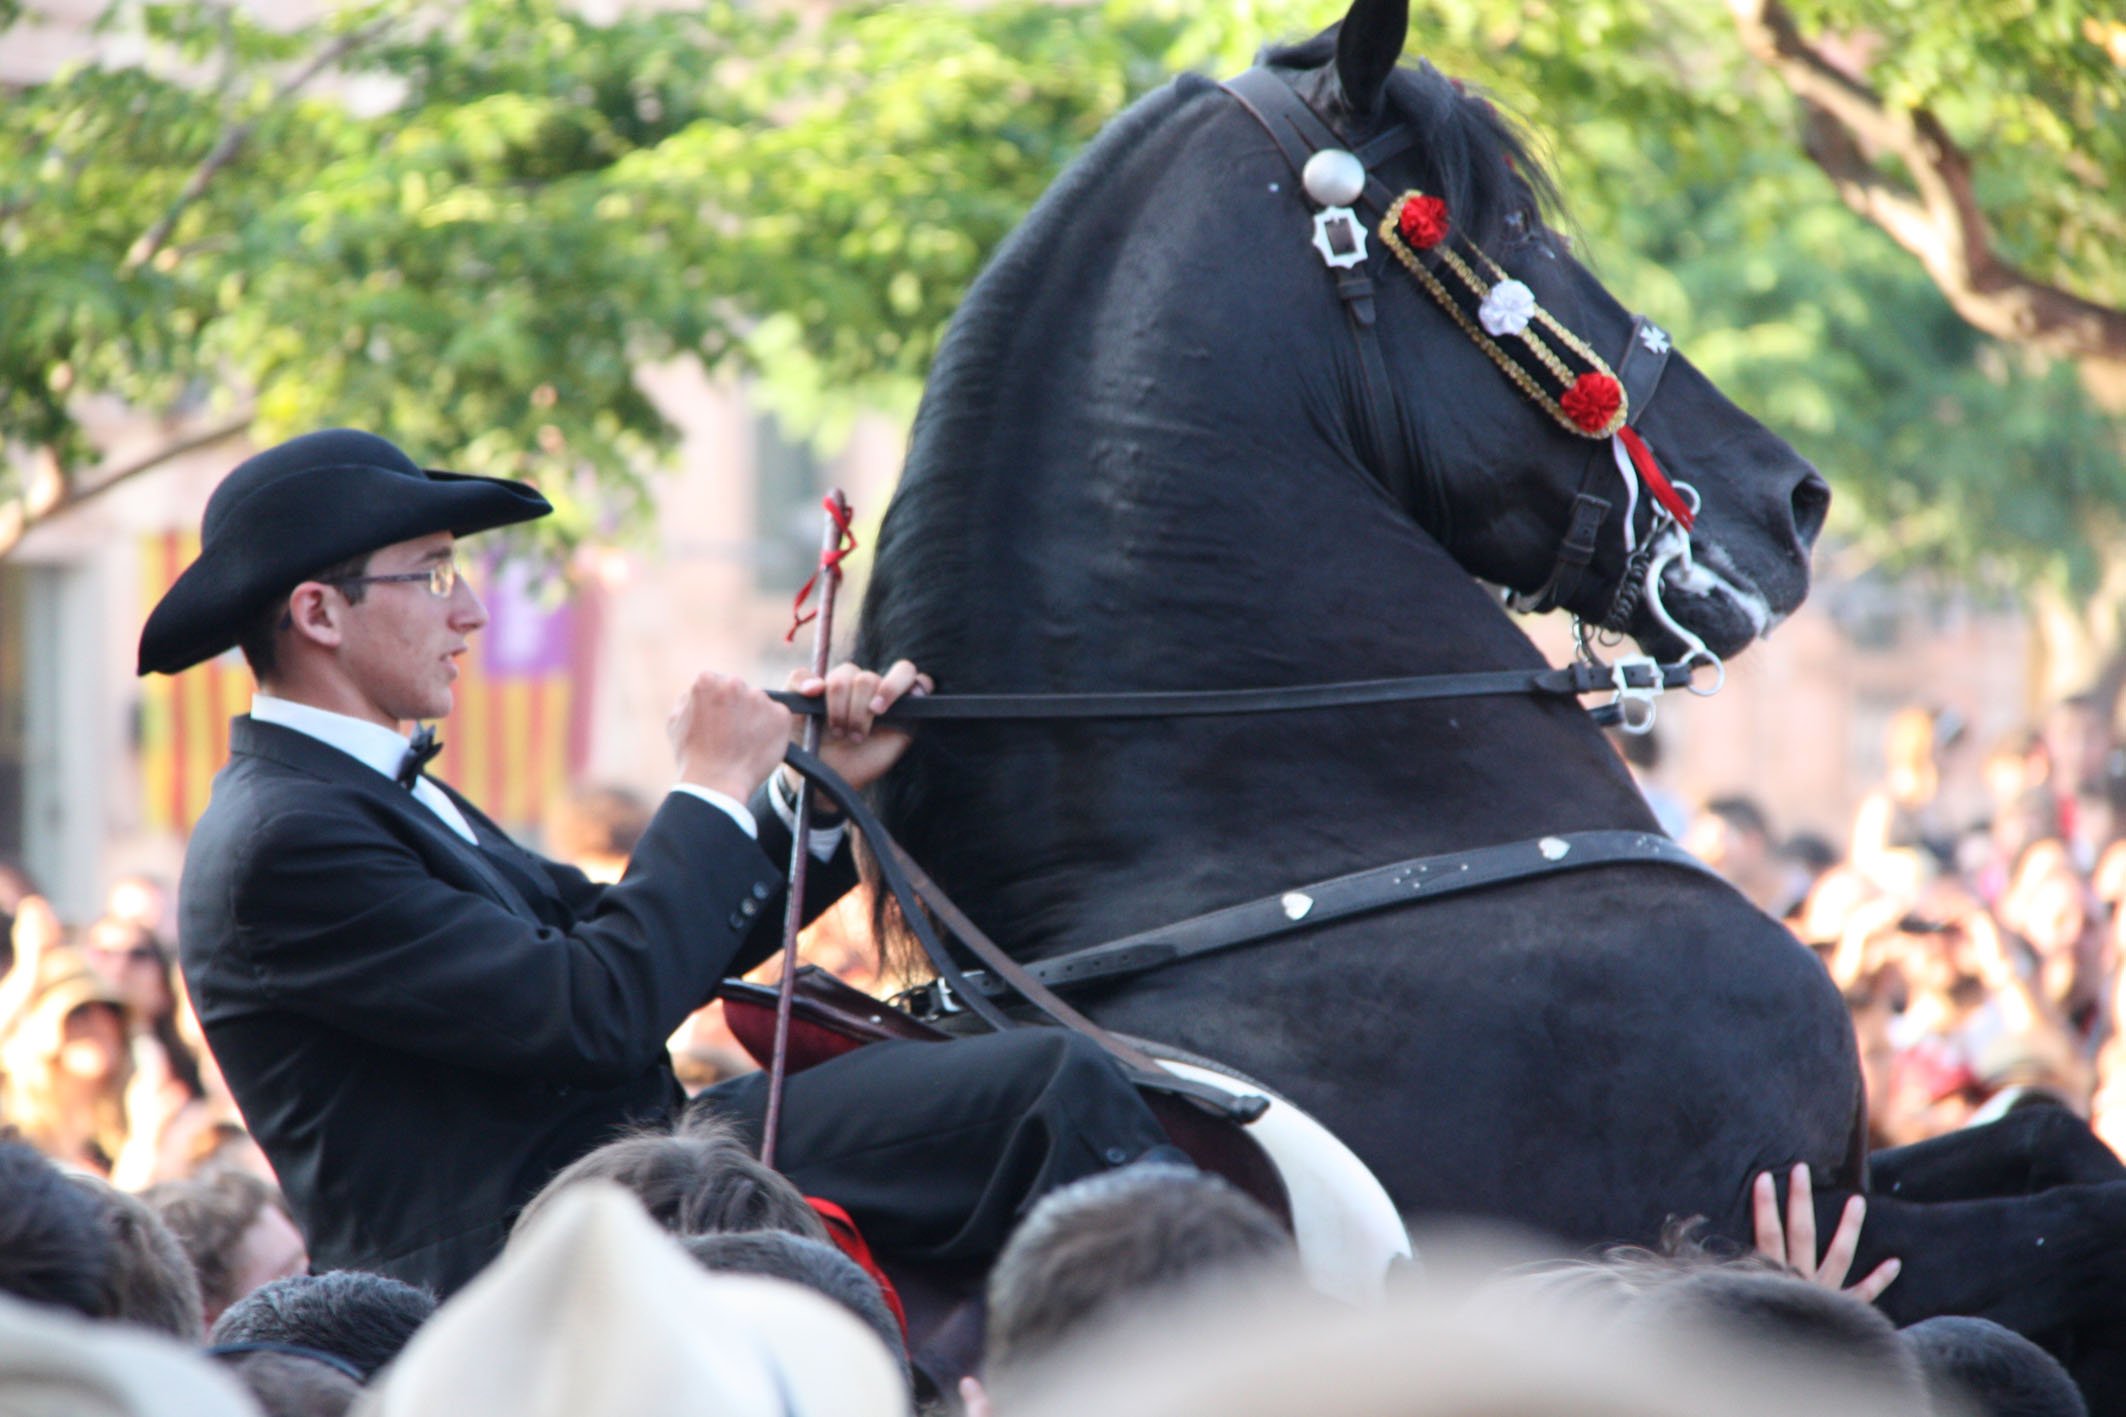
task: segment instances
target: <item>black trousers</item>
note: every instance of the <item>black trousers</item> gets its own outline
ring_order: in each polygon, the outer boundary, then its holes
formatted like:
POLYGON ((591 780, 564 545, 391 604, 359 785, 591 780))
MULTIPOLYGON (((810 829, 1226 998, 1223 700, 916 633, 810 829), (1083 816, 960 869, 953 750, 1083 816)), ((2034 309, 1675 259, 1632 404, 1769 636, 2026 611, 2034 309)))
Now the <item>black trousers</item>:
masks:
MULTIPOLYGON (((1169 1140, 1131 1083, 1109 1057, 1090 1041, 1060 1028, 1030 1028, 941 1042, 893 1041, 871 1044, 787 1078, 776 1164, 805 1193, 835 1202, 849 1212, 869 1243, 889 1257, 938 1264, 988 1263, 1034 1200, 1061 1185, 1135 1160, 1169 1140)), ((766 1075, 754 1073, 713 1086, 688 1104, 724 1116, 758 1141, 766 1104, 766 1075)))

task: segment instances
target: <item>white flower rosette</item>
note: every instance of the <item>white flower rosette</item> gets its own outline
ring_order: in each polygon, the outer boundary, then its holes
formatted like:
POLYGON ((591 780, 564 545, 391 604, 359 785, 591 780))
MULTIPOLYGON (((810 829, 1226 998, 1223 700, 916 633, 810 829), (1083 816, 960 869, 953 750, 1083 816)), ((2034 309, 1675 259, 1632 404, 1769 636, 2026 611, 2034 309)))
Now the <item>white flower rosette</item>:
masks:
POLYGON ((1521 334, 1529 324, 1537 308, 1535 297, 1529 287, 1515 279, 1508 278, 1497 282, 1486 295, 1479 308, 1479 321, 1486 332, 1494 337, 1521 334))

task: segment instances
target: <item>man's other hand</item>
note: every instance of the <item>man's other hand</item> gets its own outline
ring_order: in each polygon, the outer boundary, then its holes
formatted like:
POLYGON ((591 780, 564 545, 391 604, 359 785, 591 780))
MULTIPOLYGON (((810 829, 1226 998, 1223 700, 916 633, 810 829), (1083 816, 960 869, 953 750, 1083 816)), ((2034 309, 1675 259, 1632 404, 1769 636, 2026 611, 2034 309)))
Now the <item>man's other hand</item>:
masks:
POLYGON ((820 739, 820 757, 853 786, 861 790, 882 777, 899 759, 910 742, 907 730, 877 726, 874 721, 904 695, 931 693, 934 682, 907 660, 898 661, 882 674, 846 662, 836 666, 823 678, 806 671, 793 672, 786 687, 808 697, 823 697, 827 708, 820 739))
POLYGON ((780 764, 793 716, 761 691, 737 678, 703 672, 681 693, 668 720, 667 730, 682 781, 720 792, 742 802, 780 764))

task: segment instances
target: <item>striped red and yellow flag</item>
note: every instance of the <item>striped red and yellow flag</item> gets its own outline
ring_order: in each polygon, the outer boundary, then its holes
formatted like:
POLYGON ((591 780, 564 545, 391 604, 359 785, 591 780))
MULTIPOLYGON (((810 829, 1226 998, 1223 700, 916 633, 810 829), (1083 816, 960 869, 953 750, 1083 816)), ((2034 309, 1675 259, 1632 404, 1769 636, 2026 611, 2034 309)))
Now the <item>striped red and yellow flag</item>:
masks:
POLYGON ((594 649, 595 617, 585 604, 567 599, 550 606, 536 593, 525 574, 513 566, 481 577, 479 589, 491 618, 460 662, 453 713, 437 728, 445 746, 431 772, 449 782, 499 822, 514 831, 537 826, 548 807, 566 795, 588 758, 588 704, 574 689, 588 678, 594 649))
MULTIPOLYGON (((151 675, 142 680, 139 742, 143 821, 148 828, 187 834, 207 805, 213 776, 227 760, 228 719, 247 711, 254 683, 240 655, 233 650, 175 676, 151 675)), ((198 533, 181 530, 146 536, 141 542, 141 622, 198 552, 198 533)))

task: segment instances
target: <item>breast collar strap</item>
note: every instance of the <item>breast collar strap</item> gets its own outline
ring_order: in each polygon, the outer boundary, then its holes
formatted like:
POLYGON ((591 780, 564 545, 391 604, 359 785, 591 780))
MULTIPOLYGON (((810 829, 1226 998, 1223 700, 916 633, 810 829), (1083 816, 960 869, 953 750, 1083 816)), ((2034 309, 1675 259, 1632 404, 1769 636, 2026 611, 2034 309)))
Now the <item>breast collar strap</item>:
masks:
MULTIPOLYGON (((1309 884, 1110 941, 1071 950, 1022 966, 1031 976, 1050 988, 1068 988, 1129 978, 1208 955, 1262 943, 1339 920, 1532 879, 1604 866, 1659 864, 1711 876, 1710 868, 1664 834, 1628 829, 1598 829, 1416 858, 1309 884)), ((980 970, 967 971, 951 991, 921 984, 897 997, 916 1017, 930 1019, 974 1006, 979 997, 1007 1000, 1014 991, 1008 983, 980 970)))
MULTIPOLYGON (((1449 505, 1435 475, 1413 463, 1394 391, 1378 342, 1375 284, 1368 261, 1331 271, 1354 338, 1360 375, 1360 425, 1368 466, 1389 496, 1446 546, 1452 541, 1449 505)), ((1416 139, 1415 129, 1404 123, 1361 146, 1348 145, 1283 80, 1266 68, 1253 68, 1222 85, 1265 130, 1287 161, 1302 200, 1306 199, 1303 174, 1308 159, 1323 149, 1353 149, 1368 172, 1360 201, 1382 216, 1395 197, 1372 173, 1374 166, 1407 149, 1416 139)))

